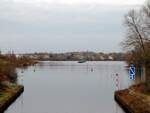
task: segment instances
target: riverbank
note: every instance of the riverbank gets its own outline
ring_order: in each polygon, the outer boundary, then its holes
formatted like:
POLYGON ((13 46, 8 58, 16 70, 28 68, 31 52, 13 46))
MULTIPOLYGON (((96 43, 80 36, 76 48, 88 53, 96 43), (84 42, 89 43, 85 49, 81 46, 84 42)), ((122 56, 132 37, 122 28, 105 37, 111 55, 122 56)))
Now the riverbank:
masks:
POLYGON ((36 60, 30 60, 28 61, 19 61, 15 62, 15 65, 20 68, 22 67, 26 67, 30 66, 35 65, 40 61, 36 60))
POLYGON ((1 55, 0 56, 0 64, 3 65, 9 64, 10 65, 16 67, 24 67, 34 65, 38 63, 39 61, 40 60, 36 60, 26 57, 20 57, 18 58, 14 55, 7 55, 9 56, 5 55, 7 56, 1 55))
POLYGON ((128 113, 150 113, 150 92, 148 92, 144 90, 146 86, 143 84, 140 84, 132 86, 129 88, 124 90, 116 91, 115 94, 115 99, 124 110, 125 111, 128 113))
POLYGON ((0 113, 3 113, 16 99, 21 95, 24 90, 24 87, 19 85, 13 84, 12 85, 6 88, 0 89, 0 113))

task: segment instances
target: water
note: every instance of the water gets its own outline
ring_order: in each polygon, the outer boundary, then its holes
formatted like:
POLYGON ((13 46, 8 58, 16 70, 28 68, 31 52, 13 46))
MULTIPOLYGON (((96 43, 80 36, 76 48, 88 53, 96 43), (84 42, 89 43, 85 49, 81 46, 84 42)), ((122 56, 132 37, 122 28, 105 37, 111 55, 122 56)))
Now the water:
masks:
POLYGON ((16 102, 11 105, 5 113, 124 113, 114 100, 114 91, 117 90, 116 85, 116 74, 120 75, 119 76, 119 89, 123 89, 127 87, 133 83, 129 79, 128 73, 125 67, 127 65, 123 62, 103 62, 105 61, 97 62, 88 62, 81 64, 76 62, 64 61, 60 61, 56 62, 53 61, 49 62, 42 62, 37 65, 33 67, 32 66, 27 69, 22 74, 22 70, 18 69, 19 79, 19 83, 25 85, 25 90, 23 94, 16 100, 16 102))

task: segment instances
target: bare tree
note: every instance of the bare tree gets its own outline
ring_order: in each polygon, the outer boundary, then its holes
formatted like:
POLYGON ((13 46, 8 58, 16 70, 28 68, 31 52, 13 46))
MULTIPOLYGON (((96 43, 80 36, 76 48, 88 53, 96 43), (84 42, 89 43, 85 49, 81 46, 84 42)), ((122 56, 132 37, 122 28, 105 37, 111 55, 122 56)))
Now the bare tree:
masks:
POLYGON ((146 81, 149 82, 150 80, 150 68, 149 70, 150 64, 150 1, 149 1, 139 10, 132 10, 128 12, 129 13, 125 15, 125 25, 127 29, 126 38, 122 43, 124 48, 128 49, 128 51, 130 51, 131 56, 132 56, 129 62, 133 62, 138 66, 144 66, 146 70, 146 81))
POLYGON ((142 24, 140 16, 135 10, 131 10, 126 16, 125 14, 125 24, 127 28, 127 32, 125 42, 123 42, 124 47, 126 48, 135 49, 137 47, 141 47, 144 53, 145 51, 144 43, 145 35, 143 31, 142 25, 140 24, 142 24))

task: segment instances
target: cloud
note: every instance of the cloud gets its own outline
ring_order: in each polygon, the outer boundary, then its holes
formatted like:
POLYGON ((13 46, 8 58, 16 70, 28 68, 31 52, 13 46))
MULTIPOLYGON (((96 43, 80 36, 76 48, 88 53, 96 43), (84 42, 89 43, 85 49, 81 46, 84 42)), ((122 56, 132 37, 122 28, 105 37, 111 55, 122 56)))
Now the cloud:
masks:
MULTIPOLYGON (((70 4, 68 5, 77 4, 82 4, 80 3, 86 4, 84 3, 89 4, 107 4, 122 5, 130 5, 139 4, 143 4, 145 0, 12 0, 15 2, 30 3, 41 3, 39 4, 43 3, 56 4, 70 4)), ((6 0, 9 1, 11 0, 6 0)))
POLYGON ((123 21, 123 16, 130 8, 136 6, 114 6, 95 4, 77 4, 72 6, 63 4, 59 5, 55 5, 43 4, 39 6, 37 5, 32 5, 31 3, 15 2, 11 3, 4 1, 6 2, 0 2, 0 15, 1 13, 0 20, 0 47, 5 51, 12 49, 18 52, 39 51, 65 51, 84 50, 88 49, 92 51, 120 51, 119 43, 123 39, 124 35, 124 29, 122 25, 123 21))

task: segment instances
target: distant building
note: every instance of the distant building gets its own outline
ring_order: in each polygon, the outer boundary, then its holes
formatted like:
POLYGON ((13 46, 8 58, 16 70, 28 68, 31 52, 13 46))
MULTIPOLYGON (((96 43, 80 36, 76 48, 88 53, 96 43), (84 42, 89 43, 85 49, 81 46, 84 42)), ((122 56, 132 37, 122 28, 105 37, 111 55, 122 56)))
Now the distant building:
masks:
POLYGON ((105 60, 104 56, 100 56, 100 60, 105 60))
POLYGON ((112 56, 108 56, 108 60, 114 60, 112 56))

